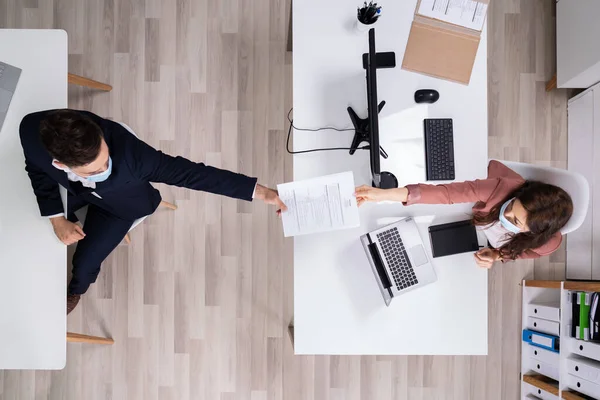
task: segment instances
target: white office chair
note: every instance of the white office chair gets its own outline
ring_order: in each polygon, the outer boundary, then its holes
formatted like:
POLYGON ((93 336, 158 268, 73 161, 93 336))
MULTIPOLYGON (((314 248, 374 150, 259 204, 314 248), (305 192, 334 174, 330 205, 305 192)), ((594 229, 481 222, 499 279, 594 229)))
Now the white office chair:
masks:
MULTIPOLYGON (((65 216, 67 213, 67 190, 59 184, 60 195, 63 202, 63 207, 65 211, 65 216)), ((83 226, 87 212, 87 206, 86 206, 75 212, 78 219, 83 226)), ((161 201, 159 207, 163 207, 168 208, 172 210, 176 210, 177 206, 171 203, 165 201, 161 201)), ((129 232, 145 220, 149 216, 147 215, 142 217, 135 220, 129 230, 129 232)), ((126 124, 121 122, 116 122, 121 125, 128 131, 136 137, 138 137, 133 130, 126 124)), ((124 241, 128 244, 132 243, 129 234, 127 233, 124 238, 124 241)))
POLYGON ((557 168, 510 161, 497 160, 522 176, 525 180, 535 180, 554 185, 563 189, 571 196, 573 203, 573 214, 565 226, 561 229, 561 233, 565 235, 579 228, 585 219, 589 205, 590 191, 588 182, 581 174, 557 168))

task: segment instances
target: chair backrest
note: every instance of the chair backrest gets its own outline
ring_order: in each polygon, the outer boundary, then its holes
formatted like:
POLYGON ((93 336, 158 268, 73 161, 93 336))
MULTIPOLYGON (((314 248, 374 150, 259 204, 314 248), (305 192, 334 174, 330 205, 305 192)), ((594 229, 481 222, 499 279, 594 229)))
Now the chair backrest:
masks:
POLYGON ((580 227, 586 216, 590 203, 590 193, 589 184, 583 175, 570 171, 562 169, 510 161, 497 160, 522 176, 525 180, 535 180, 554 185, 559 187, 566 191, 571 197, 573 202, 573 215, 567 223, 560 231, 564 235, 573 231, 580 227))
POLYGON ((136 137, 137 137, 137 134, 133 131, 131 127, 130 127, 126 124, 122 122, 119 122, 115 121, 119 124, 129 132, 136 137))

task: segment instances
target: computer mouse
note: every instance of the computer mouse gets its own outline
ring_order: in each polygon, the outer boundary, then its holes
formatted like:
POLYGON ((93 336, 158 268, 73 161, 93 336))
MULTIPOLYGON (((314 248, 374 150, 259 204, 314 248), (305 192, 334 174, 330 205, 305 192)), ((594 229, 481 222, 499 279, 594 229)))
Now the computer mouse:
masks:
POLYGON ((439 98, 439 92, 433 89, 420 89, 415 92, 414 98, 416 103, 425 103, 432 104, 436 102, 439 98))

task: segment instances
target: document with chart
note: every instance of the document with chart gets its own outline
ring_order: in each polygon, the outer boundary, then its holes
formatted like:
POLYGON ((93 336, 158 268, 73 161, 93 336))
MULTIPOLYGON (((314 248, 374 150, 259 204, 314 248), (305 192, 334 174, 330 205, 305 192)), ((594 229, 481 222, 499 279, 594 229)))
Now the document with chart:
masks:
POLYGON ((488 6, 488 1, 476 0, 421 0, 419 5, 418 14, 475 30, 482 31, 485 20, 488 6))
POLYGON ((357 227, 361 225, 356 200, 354 196, 355 187, 353 172, 342 173, 278 185, 279 196, 289 209, 282 214, 284 234, 287 237, 357 227))

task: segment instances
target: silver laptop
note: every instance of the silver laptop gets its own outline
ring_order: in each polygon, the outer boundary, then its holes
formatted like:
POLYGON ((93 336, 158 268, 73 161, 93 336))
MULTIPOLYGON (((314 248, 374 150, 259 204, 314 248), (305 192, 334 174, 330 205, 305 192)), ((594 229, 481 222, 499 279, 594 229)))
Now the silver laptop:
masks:
POLYGON ((417 227, 415 221, 409 217, 361 236, 361 240, 386 305, 389 306, 393 298, 422 286, 435 282, 437 278, 434 268, 427 255, 417 227))
POLYGON ((0 62, 0 131, 1 131, 9 106, 17 85, 22 70, 6 63, 0 62))

